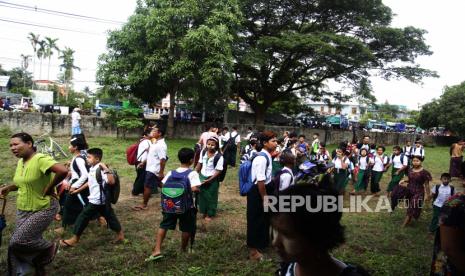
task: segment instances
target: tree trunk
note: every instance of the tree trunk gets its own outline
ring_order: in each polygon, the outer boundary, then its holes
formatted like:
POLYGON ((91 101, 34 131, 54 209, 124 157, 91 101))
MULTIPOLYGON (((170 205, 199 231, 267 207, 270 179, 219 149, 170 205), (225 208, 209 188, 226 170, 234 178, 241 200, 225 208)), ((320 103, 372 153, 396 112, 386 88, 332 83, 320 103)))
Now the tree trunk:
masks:
MULTIPOLYGON (((32 80, 34 81, 35 79, 35 75, 36 55, 34 51, 33 66, 32 80)), ((32 82, 31 89, 35 88, 34 87, 34 82, 32 82)))
POLYGON ((42 79, 42 60, 44 59, 40 59, 40 64, 39 75, 39 79, 42 79))
POLYGON ((167 131, 167 136, 171 138, 174 136, 174 118, 175 104, 176 90, 174 89, 169 93, 170 97, 170 102, 169 113, 167 131))
POLYGON ((49 78, 50 72, 50 65, 51 57, 49 55, 48 65, 48 67, 47 80, 51 81, 50 80, 50 76, 49 78))
POLYGON ((202 108, 202 115, 201 122, 204 123, 206 119, 206 110, 205 103, 203 103, 202 108))
POLYGON ((254 108, 255 116, 255 123, 256 127, 259 131, 263 131, 265 129, 264 122, 265 124, 264 120, 266 111, 266 108, 262 105, 258 105, 254 108))

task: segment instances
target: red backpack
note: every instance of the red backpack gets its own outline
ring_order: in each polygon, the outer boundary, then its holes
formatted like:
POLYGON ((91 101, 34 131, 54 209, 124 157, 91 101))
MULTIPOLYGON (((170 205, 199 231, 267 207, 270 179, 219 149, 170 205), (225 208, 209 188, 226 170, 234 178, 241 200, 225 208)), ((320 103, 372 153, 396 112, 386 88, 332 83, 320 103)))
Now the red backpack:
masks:
MULTIPOLYGON (((126 158, 129 165, 136 165, 137 161, 137 160, 139 156, 137 156, 138 148, 141 142, 145 141, 147 139, 145 139, 129 146, 126 150, 126 158)), ((146 150, 140 155, 143 155, 146 150)))

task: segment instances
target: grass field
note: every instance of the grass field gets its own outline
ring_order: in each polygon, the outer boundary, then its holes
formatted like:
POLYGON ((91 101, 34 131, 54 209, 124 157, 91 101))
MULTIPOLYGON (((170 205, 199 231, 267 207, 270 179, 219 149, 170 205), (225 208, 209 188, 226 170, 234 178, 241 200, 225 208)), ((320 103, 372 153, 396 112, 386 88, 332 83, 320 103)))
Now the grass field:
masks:
MULTIPOLYGON (((154 233, 158 228, 161 217, 159 206, 159 196, 153 197, 149 203, 150 211, 136 212, 129 209, 142 199, 130 196, 130 191, 135 174, 134 169, 125 163, 125 149, 133 142, 108 138, 93 138, 88 141, 91 146, 100 147, 104 149, 104 162, 117 169, 122 180, 122 196, 115 208, 130 243, 125 245, 114 245, 110 243, 113 237, 112 232, 92 222, 84 234, 78 247, 61 251, 54 262, 48 267, 51 275, 239 275, 270 275, 277 269, 277 258, 272 249, 266 253, 274 260, 260 263, 254 263, 247 260, 245 207, 246 203, 245 198, 239 196, 237 185, 237 170, 229 170, 226 180, 220 189, 219 215, 206 232, 197 232, 194 253, 187 255, 180 253, 180 232, 169 232, 164 244, 165 259, 160 262, 146 265, 143 260, 150 254, 154 241, 154 233)), ((431 218, 431 208, 429 204, 417 223, 406 229, 399 228, 405 214, 405 210, 397 210, 393 214, 385 213, 344 213, 343 222, 346 228, 346 243, 334 252, 335 256, 347 262, 360 264, 374 275, 428 275, 433 242, 426 231, 431 218)), ((434 181, 438 182, 440 173, 448 170, 449 160, 448 147, 425 148, 427 157, 424 165, 433 175, 434 181)), ((7 136, 0 134, 0 157, 2 161, 0 175, 0 183, 11 183, 17 159, 9 152, 7 136)), ((14 225, 14 194, 10 194, 7 210, 8 227, 3 233, 3 243, 0 249, 0 273, 5 273, 7 243, 14 225)), ((177 166, 176 153, 180 147, 193 147, 194 140, 168 140, 169 154, 168 170, 173 169, 177 166)), ((56 223, 46 232, 46 237, 50 239, 57 238, 52 230, 60 225, 56 223)), ((387 172, 382 181, 382 187, 384 191, 391 174, 387 172)), ((66 144, 64 139, 58 140, 66 144)), ((65 238, 71 235, 67 232, 65 238)))

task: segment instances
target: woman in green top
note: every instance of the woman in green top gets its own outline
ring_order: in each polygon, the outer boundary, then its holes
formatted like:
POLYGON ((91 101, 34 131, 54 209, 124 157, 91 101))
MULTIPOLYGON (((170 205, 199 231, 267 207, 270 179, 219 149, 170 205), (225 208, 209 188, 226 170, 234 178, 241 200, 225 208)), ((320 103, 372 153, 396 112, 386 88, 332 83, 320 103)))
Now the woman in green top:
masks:
POLYGON ((26 133, 17 133, 11 137, 10 144, 10 148, 13 154, 19 159, 13 180, 15 184, 0 188, 0 196, 5 196, 12 191, 17 191, 17 214, 16 227, 11 237, 8 250, 8 267, 9 275, 23 275, 28 273, 30 266, 33 266, 37 275, 45 275, 44 266, 52 262, 59 246, 43 239, 42 234, 52 222, 55 216, 58 211, 59 205, 56 199, 55 186, 65 178, 68 172, 66 168, 47 155, 36 153, 32 137, 26 133))

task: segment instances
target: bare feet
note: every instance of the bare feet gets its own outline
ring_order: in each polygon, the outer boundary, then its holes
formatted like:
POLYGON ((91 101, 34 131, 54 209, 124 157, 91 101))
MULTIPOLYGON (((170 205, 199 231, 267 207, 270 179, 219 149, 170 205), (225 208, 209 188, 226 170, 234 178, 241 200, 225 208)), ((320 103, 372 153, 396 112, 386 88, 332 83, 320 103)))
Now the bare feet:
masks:
POLYGON ((148 206, 146 205, 137 205, 139 206, 134 206, 132 209, 135 211, 143 211, 148 209, 148 206))
POLYGON ((61 221, 62 220, 62 216, 60 214, 56 214, 54 219, 56 220, 54 221, 61 221))
POLYGON ((67 240, 60 240, 60 246, 63 248, 71 247, 75 247, 78 242, 78 240, 74 235, 73 237, 67 240))
POLYGON ((107 226, 107 222, 105 218, 101 216, 101 217, 98 218, 98 222, 101 227, 105 227, 107 226))

